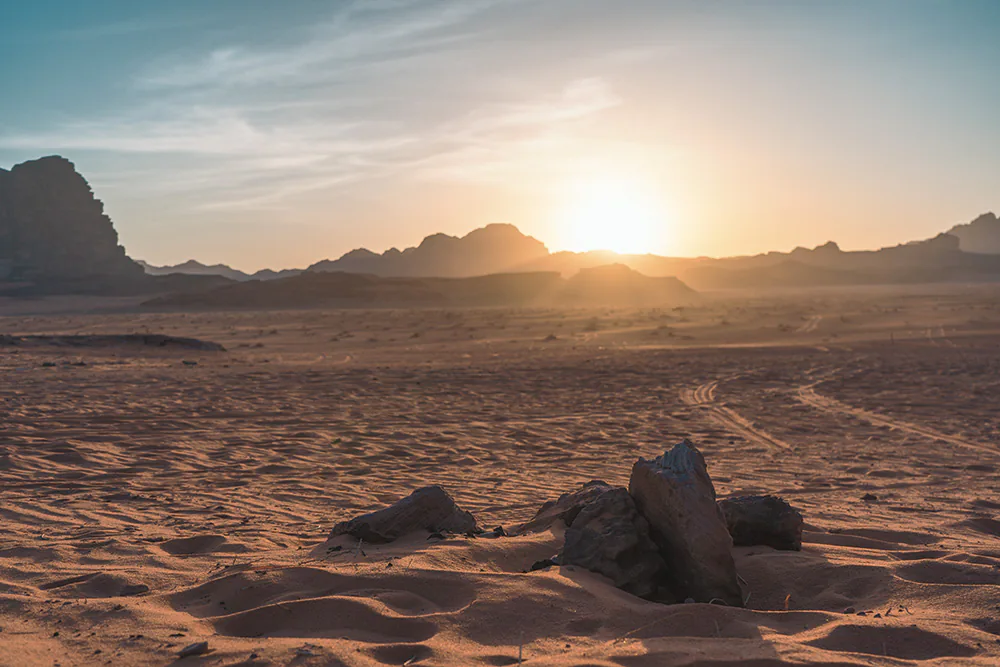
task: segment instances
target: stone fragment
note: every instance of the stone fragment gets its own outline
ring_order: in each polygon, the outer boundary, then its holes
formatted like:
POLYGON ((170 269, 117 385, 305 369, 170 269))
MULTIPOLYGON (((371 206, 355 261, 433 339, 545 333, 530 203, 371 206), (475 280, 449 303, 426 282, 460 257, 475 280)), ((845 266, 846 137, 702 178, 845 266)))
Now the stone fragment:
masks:
POLYGON ((656 599, 667 567, 650 537, 648 523, 637 511, 635 504, 625 488, 607 486, 605 491, 585 504, 566 530, 564 546, 559 558, 561 565, 575 565, 609 578, 617 588, 646 599, 656 599))
POLYGON ((209 645, 207 641, 193 643, 181 649, 177 654, 179 658, 201 655, 207 653, 209 649, 209 645))
POLYGON ((774 496, 751 495, 734 497, 719 501, 719 506, 725 518, 728 530, 736 546, 766 545, 780 550, 801 550, 803 525, 802 514, 781 498, 774 496))
POLYGON ((348 521, 338 523, 332 530, 329 537, 347 534, 370 543, 388 543, 408 533, 420 531, 447 533, 469 533, 477 530, 475 518, 468 512, 461 510, 447 492, 439 486, 428 486, 419 489, 386 508, 356 517, 348 521))
POLYGON ((640 514, 649 522, 650 534, 666 564, 666 582, 676 601, 690 597, 699 602, 721 601, 730 606, 743 606, 743 601, 732 553, 733 543, 716 500, 716 494, 703 457, 698 449, 685 440, 663 455, 651 460, 641 458, 634 464, 629 484, 629 491, 640 514))
POLYGON ((591 480, 575 491, 563 494, 558 499, 544 503, 532 519, 515 530, 515 534, 520 534, 545 531, 558 522, 568 527, 587 503, 604 494, 613 487, 600 480, 591 480))

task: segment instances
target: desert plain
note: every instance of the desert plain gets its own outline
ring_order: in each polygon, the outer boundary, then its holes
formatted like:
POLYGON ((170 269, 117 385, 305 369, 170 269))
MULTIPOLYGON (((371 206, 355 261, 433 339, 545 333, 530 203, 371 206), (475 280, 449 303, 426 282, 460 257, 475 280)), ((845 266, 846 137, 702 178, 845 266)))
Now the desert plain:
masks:
POLYGON ((96 341, 76 347, 59 338, 26 338, 0 347, 0 665, 529 665, 627 667, 670 665, 997 665, 1000 652, 1000 287, 939 285, 715 293, 685 308, 408 309, 193 312, 151 311, 128 299, 65 298, 0 300, 0 333, 16 336, 155 333, 218 342, 225 352, 96 341), (531 518, 541 504, 594 478, 623 485, 636 458, 658 455, 686 437, 703 451, 719 497, 760 492, 780 495, 802 511, 806 521, 802 551, 737 546, 733 553, 748 596, 745 609, 705 603, 665 605, 631 597, 598 575, 569 566, 526 571, 560 549, 560 531, 497 538, 415 535, 383 546, 327 536, 334 523, 389 504, 422 486, 439 483, 486 528, 514 526, 531 518), (201 655, 178 657, 183 647, 207 641, 201 655))

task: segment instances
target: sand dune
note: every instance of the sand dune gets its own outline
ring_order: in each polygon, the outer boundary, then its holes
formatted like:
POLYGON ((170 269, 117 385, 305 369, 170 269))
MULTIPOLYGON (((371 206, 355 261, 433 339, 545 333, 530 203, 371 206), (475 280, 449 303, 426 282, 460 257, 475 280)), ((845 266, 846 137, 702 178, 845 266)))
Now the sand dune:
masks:
POLYGON ((125 345, 78 348, 42 345, 0 347, 0 664, 9 665, 513 665, 599 666, 823 664, 827 665, 996 664, 1000 659, 1000 495, 998 311, 991 291, 874 291, 723 298, 685 309, 504 309, 102 314, 45 313, 38 303, 0 320, 5 334, 60 336, 151 332, 221 342, 228 352, 125 345), (442 483, 486 527, 515 525, 531 517, 541 503, 591 478, 624 484, 634 458, 658 454, 685 435, 701 446, 720 494, 775 492, 803 510, 807 524, 801 553, 742 546, 733 552, 750 596, 746 610, 703 604, 659 605, 627 595, 599 576, 569 566, 524 572, 560 549, 561 530, 495 539, 414 535, 387 545, 361 545, 347 536, 326 540, 333 523, 394 501, 419 486, 442 483), (209 652, 177 660, 178 650, 206 640, 209 652))

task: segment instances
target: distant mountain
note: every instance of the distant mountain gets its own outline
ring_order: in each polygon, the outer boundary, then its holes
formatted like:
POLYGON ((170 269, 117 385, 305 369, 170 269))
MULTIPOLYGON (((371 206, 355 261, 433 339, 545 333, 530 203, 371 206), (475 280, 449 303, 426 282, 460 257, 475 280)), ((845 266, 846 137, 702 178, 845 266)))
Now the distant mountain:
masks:
POLYGON ((675 278, 649 278, 622 265, 584 270, 568 281, 555 272, 531 272, 499 274, 462 278, 418 277, 380 277, 375 275, 339 272, 308 272, 292 277, 265 282, 253 281, 231 284, 214 289, 163 296, 151 300, 142 305, 152 308, 265 309, 332 307, 351 308, 461 307, 595 305, 664 306, 688 305, 698 300, 699 295, 675 278))
POLYGON ((689 303, 697 298, 697 293, 676 277, 649 277, 622 264, 614 264, 592 268, 582 269, 567 281, 560 293, 558 299, 561 304, 643 306, 689 303))
POLYGON ((990 212, 982 215, 969 223, 956 225, 946 233, 959 238, 959 246, 962 251, 971 253, 996 255, 1000 254, 1000 218, 990 212))
POLYGON ((278 278, 288 277, 299 274, 302 270, 294 269, 276 271, 269 269, 264 269, 252 274, 235 269, 223 264, 205 265, 193 259, 178 265, 156 266, 141 260, 134 260, 142 266, 146 274, 157 276, 176 274, 210 276, 221 276, 234 281, 259 280, 272 280, 278 278))
POLYGON ((442 234, 435 234, 424 238, 419 246, 400 250, 393 248, 380 254, 364 249, 353 250, 336 260, 325 260, 308 267, 309 272, 338 271, 373 274, 386 277, 401 276, 424 277, 462 277, 493 274, 509 271, 530 261, 548 256, 549 252, 543 243, 522 233, 511 224, 491 224, 473 231, 461 238, 442 234))

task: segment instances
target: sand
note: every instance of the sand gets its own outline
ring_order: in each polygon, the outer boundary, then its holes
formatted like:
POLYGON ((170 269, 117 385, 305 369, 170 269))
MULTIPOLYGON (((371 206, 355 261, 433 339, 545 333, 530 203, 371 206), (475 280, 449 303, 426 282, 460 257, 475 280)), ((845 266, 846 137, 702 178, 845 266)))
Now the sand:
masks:
POLYGON ((976 664, 1000 663, 1000 312, 995 288, 915 288, 712 296, 703 306, 679 310, 428 310, 177 313, 135 312, 135 303, 62 300, 0 303, 0 334, 155 333, 220 341, 226 353, 116 345, 0 347, 0 665, 511 665, 581 665, 976 664), (747 610, 700 604, 664 606, 633 598, 591 573, 568 567, 523 572, 560 549, 560 531, 522 537, 428 541, 421 534, 386 546, 325 539, 334 522, 391 502, 424 484, 441 483, 488 528, 528 520, 541 503, 592 478, 624 484, 635 457, 659 454, 684 436, 703 448, 719 494, 777 492, 802 510, 808 524, 801 553, 738 547, 735 558, 750 595, 747 610), (177 661, 178 650, 204 640, 209 652, 177 661))

